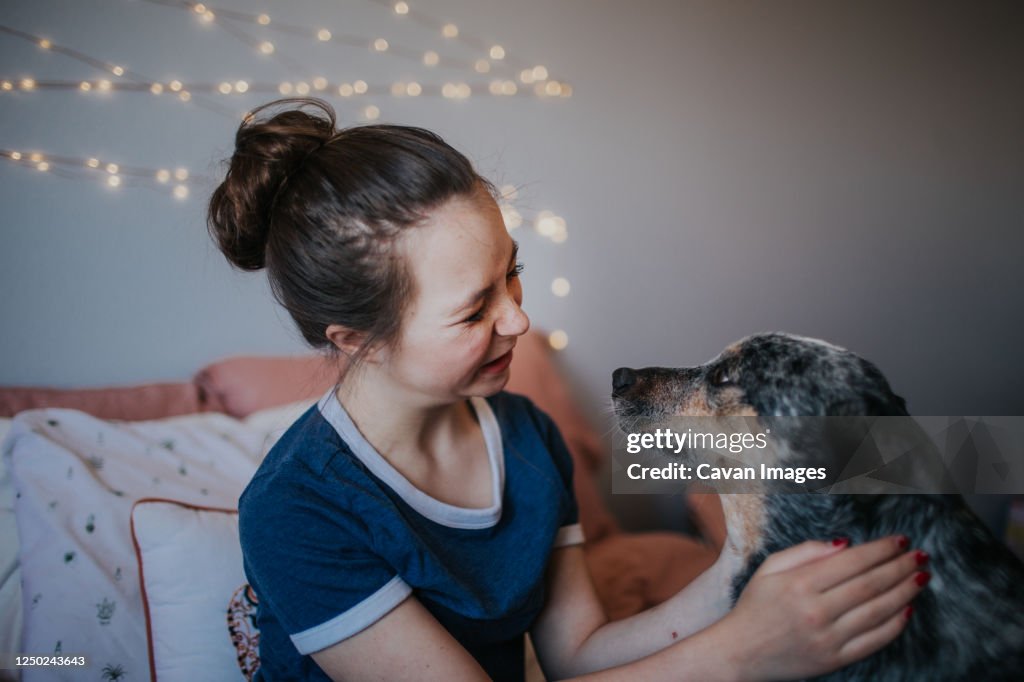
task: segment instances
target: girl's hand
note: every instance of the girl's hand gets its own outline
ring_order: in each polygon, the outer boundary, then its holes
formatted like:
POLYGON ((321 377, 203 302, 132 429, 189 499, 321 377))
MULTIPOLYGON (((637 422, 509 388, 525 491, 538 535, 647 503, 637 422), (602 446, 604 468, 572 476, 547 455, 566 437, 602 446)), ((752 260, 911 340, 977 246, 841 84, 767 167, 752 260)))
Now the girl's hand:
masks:
POLYGON ((904 629, 911 612, 908 604, 920 591, 930 575, 919 568, 927 559, 925 552, 905 552, 907 538, 895 535, 850 548, 822 542, 806 542, 770 556, 752 577, 733 610, 720 624, 727 624, 734 641, 729 653, 742 679, 757 680, 794 679, 823 674, 855 662, 891 642, 904 629))

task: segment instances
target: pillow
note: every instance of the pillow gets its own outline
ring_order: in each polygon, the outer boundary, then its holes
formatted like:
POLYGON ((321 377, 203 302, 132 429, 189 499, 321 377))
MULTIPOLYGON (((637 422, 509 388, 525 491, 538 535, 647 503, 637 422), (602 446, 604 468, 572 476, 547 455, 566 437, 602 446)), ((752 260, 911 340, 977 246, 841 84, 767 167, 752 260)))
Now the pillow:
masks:
MULTIPOLYGON (((16 652, 23 651, 21 644, 22 610, 21 573, 17 555, 18 539, 14 508, 15 495, 10 474, 6 465, 6 458, 0 457, 0 652, 16 652)), ((0 418, 0 442, 4 442, 12 423, 10 419, 0 418)), ((3 674, 9 672, 13 675, 14 671, 0 671, 0 680, 6 679, 3 674)), ((5 444, 0 446, 0 451, 6 448, 5 444)))
POLYGON ((338 368, 323 356, 309 355, 289 357, 267 357, 241 356, 229 358, 204 367, 196 374, 194 381, 204 398, 204 410, 222 412, 240 418, 268 408, 307 399, 313 400, 320 397, 337 381, 338 368))
POLYGON ((0 387, 0 416, 11 417, 24 410, 54 407, 77 409, 104 419, 144 420, 195 413, 201 410, 199 391, 193 383, 152 383, 132 386, 85 389, 68 389, 25 387, 0 387))
MULTIPOLYGON (((41 654, 86 654, 96 675, 112 679, 143 679, 149 669, 144 616, 130 528, 131 506, 140 497, 165 497, 198 506, 232 508, 258 465, 266 434, 225 415, 212 413, 141 422, 107 422, 74 410, 54 409, 24 411, 14 419, 4 450, 16 492, 15 506, 21 549, 24 629, 21 650, 41 654)), ((23 680, 77 679, 82 671, 51 668, 25 668, 23 680)))
POLYGON ((131 516, 131 527, 141 584, 151 665, 151 680, 192 682, 200 670, 203 678, 221 681, 250 679, 258 666, 258 633, 255 627, 254 600, 244 575, 236 509, 195 506, 168 500, 145 498, 135 503, 131 516))

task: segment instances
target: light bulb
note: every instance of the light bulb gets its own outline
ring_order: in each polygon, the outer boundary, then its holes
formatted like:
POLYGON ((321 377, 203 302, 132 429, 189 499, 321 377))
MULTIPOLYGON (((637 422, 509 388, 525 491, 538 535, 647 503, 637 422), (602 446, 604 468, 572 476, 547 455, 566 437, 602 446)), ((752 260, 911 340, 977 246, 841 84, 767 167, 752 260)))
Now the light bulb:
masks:
POLYGON ((562 330, 555 330, 549 335, 548 342, 551 347, 556 350, 562 350, 567 347, 569 341, 568 334, 562 330))

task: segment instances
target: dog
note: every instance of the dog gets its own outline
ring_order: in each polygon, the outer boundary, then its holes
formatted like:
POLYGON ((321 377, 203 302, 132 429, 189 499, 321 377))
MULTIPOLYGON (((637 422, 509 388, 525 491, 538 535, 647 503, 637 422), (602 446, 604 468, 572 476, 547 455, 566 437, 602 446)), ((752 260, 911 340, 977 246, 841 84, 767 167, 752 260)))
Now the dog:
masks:
MULTIPOLYGON (((811 539, 850 538, 852 544, 899 533, 930 555, 931 584, 914 599, 914 616, 897 640, 857 663, 816 679, 890 681, 1024 680, 1024 566, 1003 543, 997 540, 957 494, 790 494, 766 489, 754 494, 721 494, 730 550, 739 554, 742 567, 732 582, 733 603, 767 555, 811 539)), ((612 401, 621 430, 628 432, 679 416, 763 418, 801 416, 908 416, 905 400, 894 393, 878 367, 844 348, 823 341, 779 333, 753 335, 733 344, 708 363, 693 368, 621 368, 614 371, 612 401)), ((788 465, 823 464, 813 461, 821 451, 805 433, 777 433, 781 444, 769 455, 788 465)))

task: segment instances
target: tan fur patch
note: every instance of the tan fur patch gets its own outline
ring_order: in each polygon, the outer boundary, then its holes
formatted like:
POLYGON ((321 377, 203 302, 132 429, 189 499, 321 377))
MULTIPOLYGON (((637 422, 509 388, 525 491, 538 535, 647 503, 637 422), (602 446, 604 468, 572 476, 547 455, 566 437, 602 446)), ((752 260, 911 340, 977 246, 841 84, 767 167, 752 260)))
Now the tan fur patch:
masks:
POLYGON ((764 508, 762 496, 754 494, 726 494, 720 496, 726 523, 728 540, 745 560, 749 559, 760 547, 761 540, 764 523, 764 508))

